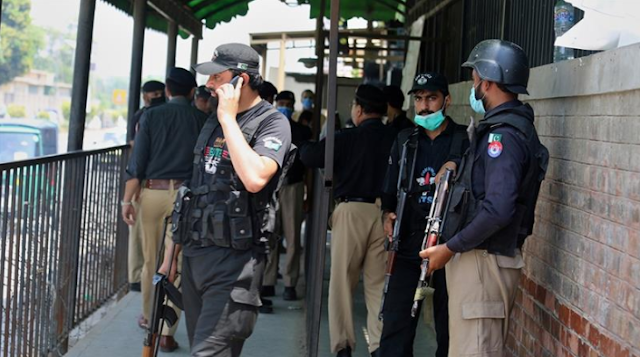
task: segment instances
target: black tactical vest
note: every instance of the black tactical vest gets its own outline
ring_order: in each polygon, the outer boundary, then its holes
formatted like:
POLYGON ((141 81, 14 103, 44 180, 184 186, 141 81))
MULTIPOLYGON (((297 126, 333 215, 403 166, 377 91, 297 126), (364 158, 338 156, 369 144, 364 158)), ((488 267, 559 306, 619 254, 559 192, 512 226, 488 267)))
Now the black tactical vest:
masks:
MULTIPOLYGON (((230 161, 220 161, 214 174, 205 174, 205 163, 203 159, 203 153, 206 145, 219 124, 215 113, 206 122, 200 134, 194 149, 194 168, 189 189, 184 188, 179 192, 174 210, 173 225, 175 242, 191 247, 199 247, 216 246, 241 250, 246 250, 254 248, 263 249, 273 233, 275 225, 275 214, 277 210, 277 193, 298 150, 292 144, 283 164, 277 184, 274 186, 270 183, 258 193, 251 193, 247 191, 235 171, 230 161)), ((262 121, 277 111, 272 108, 264 113, 243 123, 240 128, 250 146, 254 145, 256 132, 262 121)))
POLYGON ((463 158, 454 182, 443 234, 443 240, 448 240, 470 223, 478 213, 483 201, 484 197, 474 197, 472 190, 472 174, 478 141, 489 131, 501 126, 508 125, 522 133, 525 139, 529 154, 528 167, 521 183, 516 205, 515 214, 510 224, 486 239, 477 249, 487 249, 489 253, 514 257, 516 248, 521 248, 525 240, 532 232, 534 221, 535 207, 541 183, 545 177, 549 156, 547 148, 541 144, 533 123, 517 115, 509 113, 502 113, 483 121, 477 130, 469 148, 463 158))

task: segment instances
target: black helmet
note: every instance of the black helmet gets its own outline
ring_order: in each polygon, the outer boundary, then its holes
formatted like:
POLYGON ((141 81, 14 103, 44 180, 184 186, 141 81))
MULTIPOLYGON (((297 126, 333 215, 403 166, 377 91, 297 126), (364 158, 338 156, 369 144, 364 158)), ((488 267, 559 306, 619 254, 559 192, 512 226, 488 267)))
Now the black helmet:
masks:
POLYGON ((529 94, 526 88, 528 83, 529 75, 529 67, 527 55, 521 47, 509 41, 495 40, 484 40, 475 46, 469 56, 468 60, 462 64, 462 67, 474 68, 481 79, 498 83, 504 85, 510 92, 518 94, 529 94))

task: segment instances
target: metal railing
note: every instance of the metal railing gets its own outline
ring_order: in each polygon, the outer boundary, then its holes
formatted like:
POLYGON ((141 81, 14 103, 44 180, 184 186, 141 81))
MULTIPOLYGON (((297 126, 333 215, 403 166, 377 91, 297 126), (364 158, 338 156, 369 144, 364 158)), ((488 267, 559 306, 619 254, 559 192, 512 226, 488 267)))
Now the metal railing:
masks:
POLYGON ((71 331, 127 284, 127 228, 119 217, 119 201, 123 188, 123 177, 129 150, 127 145, 99 150, 77 152, 22 161, 0 164, 0 294, 2 301, 0 312, 0 356, 43 356, 64 354, 68 347, 68 336, 71 331))

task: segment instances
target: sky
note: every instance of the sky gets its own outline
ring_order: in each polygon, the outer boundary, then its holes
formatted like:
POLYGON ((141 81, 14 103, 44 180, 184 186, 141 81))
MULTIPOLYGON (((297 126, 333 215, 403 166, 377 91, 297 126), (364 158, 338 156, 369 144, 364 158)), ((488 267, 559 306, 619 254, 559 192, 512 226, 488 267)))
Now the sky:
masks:
MULTIPOLYGON (((214 30, 204 29, 203 39, 200 43, 198 54, 198 62, 209 61, 216 45, 232 42, 249 44, 250 33, 264 32, 315 30, 315 20, 309 18, 309 5, 290 7, 277 0, 254 0, 250 4, 247 16, 234 18, 228 23, 219 24, 214 30)), ((101 0, 97 0, 94 28, 92 59, 95 68, 92 75, 103 77, 128 77, 130 68, 133 21, 131 17, 101 0)), ((32 22, 36 25, 56 28, 63 30, 71 23, 77 23, 80 0, 32 0, 32 22)), ((163 78, 165 73, 167 38, 165 34, 147 29, 145 33, 145 45, 143 63, 143 78, 163 78)), ((287 71, 300 72, 313 72, 297 62, 299 58, 314 57, 314 49, 287 50, 286 61, 287 71)), ((178 37, 176 62, 177 66, 186 68, 190 65, 191 40, 178 37)), ((269 50, 266 63, 270 67, 279 66, 279 50, 269 50)), ((205 80, 199 77, 199 82, 205 80)))

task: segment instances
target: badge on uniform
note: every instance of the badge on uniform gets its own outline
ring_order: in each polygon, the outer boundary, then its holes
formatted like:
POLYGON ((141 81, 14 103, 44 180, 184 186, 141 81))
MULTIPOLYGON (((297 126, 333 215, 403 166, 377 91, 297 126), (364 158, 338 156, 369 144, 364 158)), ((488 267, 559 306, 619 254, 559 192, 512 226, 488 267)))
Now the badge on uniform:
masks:
POLYGON ((488 143, 489 141, 488 150, 488 155, 493 158, 496 158, 500 156, 503 150, 503 146, 501 142, 502 136, 502 134, 489 133, 491 134, 489 134, 488 143))
POLYGON ((269 137, 265 139, 264 140, 264 146, 269 149, 271 149, 275 151, 279 151, 280 147, 282 146, 282 142, 280 139, 273 137, 269 137))

